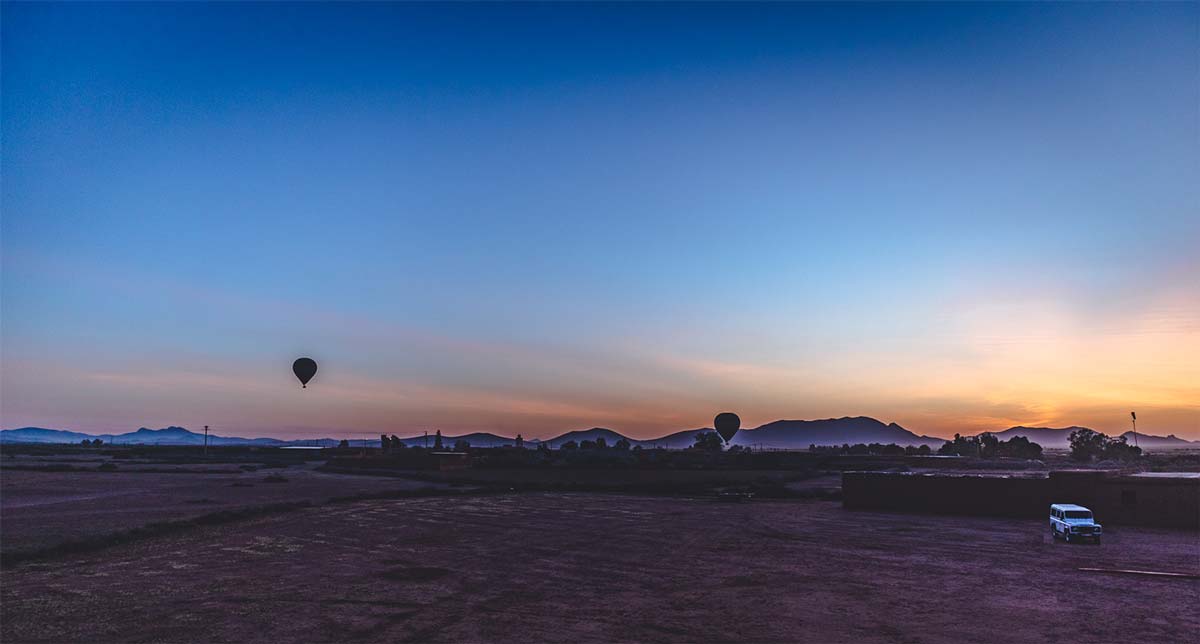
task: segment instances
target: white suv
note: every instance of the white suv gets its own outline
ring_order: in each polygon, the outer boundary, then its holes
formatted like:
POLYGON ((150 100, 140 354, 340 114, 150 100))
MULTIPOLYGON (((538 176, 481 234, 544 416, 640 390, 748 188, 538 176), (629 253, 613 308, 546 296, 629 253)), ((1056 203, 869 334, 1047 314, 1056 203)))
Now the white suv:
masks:
POLYGON ((1049 521, 1052 538, 1062 538, 1068 542, 1075 540, 1091 539, 1099 544, 1102 532, 1102 526, 1094 521, 1093 514, 1088 508, 1072 504, 1052 504, 1050 508, 1050 517, 1049 521))

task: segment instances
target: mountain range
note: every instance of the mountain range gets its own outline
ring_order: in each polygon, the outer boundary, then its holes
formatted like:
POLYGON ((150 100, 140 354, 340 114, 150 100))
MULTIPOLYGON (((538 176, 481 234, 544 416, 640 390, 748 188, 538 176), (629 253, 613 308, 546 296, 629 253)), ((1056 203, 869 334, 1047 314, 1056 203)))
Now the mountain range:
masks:
MULTIPOLYGON (((873 418, 860 416, 817 420, 780 420, 738 432, 730 443, 734 445, 772 449, 806 449, 811 445, 824 446, 863 443, 875 443, 939 447, 946 439, 916 434, 895 423, 886 424, 873 418)), ((57 444, 74 443, 98 438, 110 445, 204 445, 204 434, 173 426, 157 430, 145 428, 122 434, 91 434, 62 430, 30 427, 0 431, 0 442, 57 444)), ((570 431, 554 438, 524 440, 524 446, 532 448, 543 443, 556 449, 569 441, 579 442, 603 438, 610 446, 623 439, 646 448, 682 449, 692 445, 697 433, 713 431, 710 427, 685 430, 654 439, 631 439, 611 429, 597 428, 570 431)), ((1079 427, 1054 428, 1018 426, 992 433, 1002 440, 1023 436, 1049 449, 1069 448, 1068 435, 1079 427)), ((292 440, 228 437, 209 434, 209 444, 217 446, 253 446, 276 447, 301 446, 335 446, 341 441, 333 438, 292 440)), ((461 439, 476 447, 515 446, 515 439, 484 432, 456 436, 443 435, 443 444, 449 448, 461 439)), ((1136 440, 1141 447, 1157 449, 1186 447, 1200 448, 1200 441, 1189 441, 1170 435, 1163 437, 1138 432, 1136 440)), ((433 434, 401 439, 409 447, 433 445, 433 434)), ((1136 442, 1132 432, 1125 432, 1125 436, 1130 443, 1136 442)), ((377 440, 367 440, 368 444, 378 444, 377 440)), ((356 439, 351 442, 357 446, 361 442, 356 439)))
MULTIPOLYGON (((64 430, 29 427, 9 430, 0 430, 0 442, 25 443, 46 443, 51 444, 78 443, 84 440, 101 439, 105 444, 122 445, 203 445, 205 441, 203 433, 196 433, 182 427, 172 426, 160 429, 141 428, 135 431, 122 434, 90 434, 64 430)), ((210 434, 208 438, 208 445, 286 446, 291 445, 311 445, 317 442, 311 439, 286 441, 272 438, 254 438, 226 437, 210 434)), ((340 441, 333 439, 320 439, 335 445, 340 441)))
MULTIPOLYGON (((999 432, 992 433, 1001 440, 1008 440, 1017 436, 1022 436, 1048 449, 1069 449, 1069 436, 1072 431, 1086 428, 1075 426, 1063 428, 1028 427, 1018 426, 999 432)), ((1161 449, 1185 447, 1200 448, 1200 441, 1188 441, 1171 434, 1164 437, 1137 432, 1136 438, 1131 430, 1119 435, 1126 438, 1128 443, 1144 447, 1161 449)))

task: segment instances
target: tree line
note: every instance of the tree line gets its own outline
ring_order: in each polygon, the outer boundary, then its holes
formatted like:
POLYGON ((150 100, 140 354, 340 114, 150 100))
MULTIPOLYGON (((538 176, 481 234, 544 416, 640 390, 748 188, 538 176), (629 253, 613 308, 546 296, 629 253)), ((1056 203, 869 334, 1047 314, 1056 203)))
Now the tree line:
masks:
POLYGON ((1041 459, 1043 452, 1042 446, 1029 440, 1023 436, 1016 436, 1006 441, 1000 440, 994 435, 990 433, 986 433, 968 438, 955 433, 954 440, 946 442, 938 451, 938 455, 954 455, 968 457, 990 458, 1003 457, 1030 459, 1041 459))
POLYGON ((1069 439, 1072 459, 1081 462, 1090 462, 1096 460, 1113 460, 1120 461, 1135 460, 1143 454, 1140 447, 1129 445, 1125 436, 1110 437, 1102 433, 1090 429, 1082 428, 1071 432, 1069 439))
MULTIPOLYGON (((989 432, 975 436, 955 435, 953 440, 948 440, 936 451, 937 455, 982 458, 1016 458, 1034 460, 1043 458, 1043 447, 1023 436, 1014 436, 1005 442, 989 432)), ((1076 429, 1069 436, 1071 456, 1075 461, 1086 462, 1102 460, 1133 460, 1143 455, 1140 448, 1129 444, 1124 436, 1113 437, 1088 429, 1076 429)), ((867 443, 847 444, 839 446, 809 446, 809 452, 841 455, 930 456, 934 452, 928 445, 904 446, 896 444, 867 443)), ((583 450, 596 450, 641 451, 641 446, 631 446, 631 442, 623 438, 610 445, 603 436, 593 440, 567 441, 559 445, 558 449, 566 451, 583 450)), ((724 451, 725 445, 716 432, 698 432, 690 449, 704 451, 724 451)), ((409 448, 399 437, 380 434, 380 442, 384 452, 404 450, 409 448)), ((460 439, 453 446, 453 451, 464 452, 471 450, 471 443, 460 439)), ((445 449, 440 430, 434 434, 432 448, 437 450, 445 449)), ((99 439, 91 441, 85 439, 80 443, 84 446, 99 446, 104 443, 99 439)), ((734 445, 726 451, 736 452, 748 449, 734 445)), ((546 451, 550 448, 545 442, 538 445, 539 451, 546 451)), ((524 444, 519 434, 515 440, 518 447, 524 444)), ((347 441, 342 441, 342 447, 348 447, 347 441)))
MULTIPOLYGON (((566 441, 559 446, 559 450, 598 450, 609 449, 610 447, 606 439, 602 436, 592 440, 584 440, 577 442, 573 440, 566 441)), ((622 437, 614 443, 611 448, 617 450, 631 450, 631 443, 622 437)), ((641 450, 640 445, 632 448, 636 450, 641 450)))
POLYGON ((844 444, 840 446, 825 446, 809 445, 809 452, 837 455, 877 455, 900 456, 922 456, 929 455, 933 452, 928 445, 912 446, 903 446, 893 443, 889 444, 873 443, 868 444, 860 443, 856 444, 844 444))

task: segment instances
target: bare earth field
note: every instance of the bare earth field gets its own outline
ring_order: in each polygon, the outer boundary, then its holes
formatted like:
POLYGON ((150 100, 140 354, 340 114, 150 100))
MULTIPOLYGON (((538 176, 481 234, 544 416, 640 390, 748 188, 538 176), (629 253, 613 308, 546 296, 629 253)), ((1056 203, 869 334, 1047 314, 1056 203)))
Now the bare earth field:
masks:
POLYGON ((828 501, 760 501, 728 503, 697 499, 581 494, 527 493, 523 494, 368 501, 323 506, 139 541, 84 555, 22 564, 3 571, 0 635, 4 641, 623 641, 981 642, 986 641, 1183 642, 1200 630, 1200 581, 1081 572, 1083 566, 1200 573, 1200 544, 1195 533, 1115 527, 1099 547, 1050 541, 1044 522, 855 512, 828 501))
POLYGON ((402 479, 331 474, 316 471, 309 465, 246 472, 235 469, 215 474, 113 472, 52 472, 0 469, 0 547, 3 551, 24 550, 135 528, 151 522, 186 519, 214 512, 277 503, 305 501, 320 503, 335 495, 345 496, 424 488, 438 485, 402 479), (268 476, 282 477, 285 481, 265 482, 268 476))

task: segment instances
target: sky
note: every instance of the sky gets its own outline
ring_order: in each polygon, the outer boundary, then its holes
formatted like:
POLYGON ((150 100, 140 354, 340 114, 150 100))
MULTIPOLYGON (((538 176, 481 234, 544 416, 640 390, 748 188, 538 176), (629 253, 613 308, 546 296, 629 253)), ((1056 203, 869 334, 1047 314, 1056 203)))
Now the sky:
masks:
POLYGON ((937 437, 1024 426, 1083 425, 1111 433, 1125 432, 1136 409, 1139 431, 1200 439, 1200 4, 522 4, 5 4, 0 9, 0 426, 114 432, 175 424, 225 435, 307 438, 483 431, 534 438, 600 425, 639 439, 710 424, 717 411, 737 411, 748 428, 771 421, 865 415, 937 437), (313 356, 321 369, 303 390, 289 368, 298 356, 313 356))

